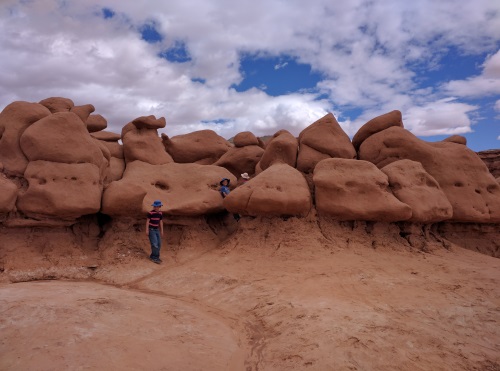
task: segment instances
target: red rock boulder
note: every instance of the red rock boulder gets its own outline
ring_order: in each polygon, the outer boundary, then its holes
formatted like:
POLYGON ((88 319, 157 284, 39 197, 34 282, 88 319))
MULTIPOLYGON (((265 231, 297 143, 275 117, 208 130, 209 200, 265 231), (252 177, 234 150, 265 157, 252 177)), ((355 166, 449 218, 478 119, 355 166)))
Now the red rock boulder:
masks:
POLYGON ((239 177, 243 173, 254 174, 256 165, 260 160, 265 150, 255 144, 242 147, 232 147, 223 155, 219 159, 214 165, 223 167, 230 171, 234 176, 239 177))
POLYGON ((14 183, 1 174, 0 175, 0 214, 9 212, 14 210, 17 197, 18 189, 15 183, 14 183))
POLYGON ((352 142, 352 143, 357 152, 361 144, 369 137, 374 134, 382 131, 391 127, 399 127, 403 128, 402 116, 401 111, 395 110, 390 112, 376 117, 372 119, 362 126, 354 136, 352 142))
POLYGON ((246 132, 241 132, 236 135, 233 139, 234 146, 240 148, 238 147, 243 147, 253 145, 259 145, 259 141, 257 137, 252 133, 248 131, 244 131, 246 132))
POLYGON ((305 173, 312 173, 317 163, 323 159, 332 158, 344 158, 351 159, 356 158, 356 152, 353 147, 349 138, 338 123, 333 114, 329 113, 309 126, 300 133, 299 138, 299 151, 297 161, 297 169, 305 173))
POLYGON ((432 143, 421 140, 408 131, 400 127, 391 127, 369 137, 361 144, 359 154, 360 159, 369 161, 381 168, 397 160, 408 159, 421 163, 425 169, 439 184, 453 208, 453 214, 452 221, 462 222, 495 223, 500 222, 500 187, 478 155, 462 144, 458 144, 454 142, 436 142, 432 143))
POLYGON ((401 202, 391 193, 387 176, 371 163, 366 161, 333 158, 320 161, 315 168, 313 178, 315 189, 315 195, 316 207, 320 215, 327 215, 342 221, 375 221, 392 222, 408 220, 412 215, 412 209, 406 204, 401 202))
POLYGON ((279 163, 271 166, 255 177, 239 187, 233 190, 224 200, 224 205, 227 210, 233 213, 238 213, 242 215, 261 216, 305 216, 310 212, 311 206, 311 196, 307 182, 302 174, 294 168, 285 163, 279 163))
POLYGON ((291 133, 286 130, 280 130, 274 134, 272 138, 267 143, 264 152, 258 164, 256 165, 257 173, 266 169, 275 164, 283 163, 295 168, 297 162, 298 142, 296 138, 291 133))
POLYGON ((426 172, 421 163, 409 160, 400 160, 392 163, 380 169, 388 178, 390 188, 397 199, 411 207, 412 211, 412 216, 408 221, 428 224, 443 221, 451 218, 453 214, 453 210, 452 206, 441 189, 438 183, 431 175, 426 172))
POLYGON ((175 136, 171 138, 162 133, 162 139, 165 149, 172 157, 176 163, 195 163, 207 165, 215 163, 219 158, 229 150, 232 146, 228 141, 211 130, 202 130, 187 134, 175 136))

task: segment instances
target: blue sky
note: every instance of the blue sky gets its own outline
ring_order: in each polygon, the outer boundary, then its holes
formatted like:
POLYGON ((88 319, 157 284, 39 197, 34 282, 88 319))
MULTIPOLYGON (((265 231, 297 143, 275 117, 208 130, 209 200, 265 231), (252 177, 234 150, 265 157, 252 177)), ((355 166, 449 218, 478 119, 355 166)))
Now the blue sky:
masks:
POLYGON ((258 135, 272 134, 282 128, 296 134, 329 111, 333 113, 351 138, 367 120, 394 109, 402 110, 405 127, 423 139, 433 141, 455 134, 464 135, 473 150, 500 148, 500 2, 485 0, 472 2, 463 0, 421 1, 416 2, 355 0, 341 3, 328 0, 313 0, 309 2, 272 0, 234 1, 185 0, 181 2, 114 0, 35 0, 4 0, 0 6, 0 109, 15 100, 36 101, 52 96, 69 97, 77 104, 91 103, 108 121, 108 129, 117 132, 135 117, 152 114, 167 117, 167 126, 163 131, 171 136, 202 129, 211 129, 228 138, 248 129, 258 135))

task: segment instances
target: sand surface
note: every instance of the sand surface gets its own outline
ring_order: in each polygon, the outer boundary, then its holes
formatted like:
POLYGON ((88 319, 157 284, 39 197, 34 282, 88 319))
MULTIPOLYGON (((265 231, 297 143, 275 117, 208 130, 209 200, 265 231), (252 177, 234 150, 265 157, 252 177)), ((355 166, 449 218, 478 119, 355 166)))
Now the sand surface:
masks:
POLYGON ((0 370, 140 370, 500 370, 500 260, 460 248, 434 250, 428 253, 413 250, 366 246, 351 244, 349 248, 334 248, 309 238, 310 243, 250 241, 245 244, 243 237, 209 249, 175 251, 164 248, 163 265, 155 265, 142 256, 98 268, 92 278, 84 281, 44 281, 0 284, 0 370))

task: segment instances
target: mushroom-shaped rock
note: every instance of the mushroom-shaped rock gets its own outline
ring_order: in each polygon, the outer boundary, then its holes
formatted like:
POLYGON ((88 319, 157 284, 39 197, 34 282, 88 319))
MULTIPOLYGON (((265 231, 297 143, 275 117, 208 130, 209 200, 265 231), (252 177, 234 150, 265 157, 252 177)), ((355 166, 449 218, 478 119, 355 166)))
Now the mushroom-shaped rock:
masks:
MULTIPOLYGON (((107 131, 94 131, 96 132, 91 132, 91 136, 97 139, 108 142, 117 142, 122 139, 121 138, 121 134, 116 133, 107 131)), ((100 115, 96 115, 94 116, 98 116, 100 115)), ((88 125, 88 120, 87 123, 88 125)))
POLYGON ((259 145, 259 141, 257 137, 252 133, 248 131, 244 131, 246 132, 241 132, 236 135, 233 139, 234 146, 237 147, 241 147, 253 145, 259 145))
POLYGON ((38 103, 42 105, 49 109, 51 113, 63 112, 67 112, 71 110, 74 106, 74 104, 72 100, 67 98, 57 97, 53 97, 49 98, 46 98, 38 103))
POLYGON ((431 175, 426 172, 421 163, 409 160, 402 160, 391 163, 380 170, 387 175, 390 187, 397 199, 406 204, 412 208, 412 217, 407 221, 422 223, 433 223, 446 220, 451 218, 453 214, 453 208, 438 183, 431 175))
POLYGON ((267 144, 264 152, 257 166, 259 170, 265 170, 274 164, 281 163, 287 164, 295 168, 297 159, 298 143, 297 139, 292 134, 286 130, 281 130, 276 132, 267 144))
POLYGON ((361 145, 359 153, 360 159, 369 161, 381 168, 397 160, 406 159, 420 162, 424 168, 439 184, 453 208, 453 216, 450 220, 461 222, 492 223, 500 222, 500 187, 477 154, 463 145, 452 142, 436 142, 432 143, 421 140, 408 131, 400 127, 392 127, 368 137, 361 145))
MULTIPOLYGON (((93 114, 89 116, 85 122, 87 126, 87 130, 91 133, 98 133, 107 128, 107 121, 102 115, 98 114, 93 114)), ((110 134, 115 134, 115 136, 118 136, 118 140, 122 137, 118 134, 112 133, 110 134)), ((106 137, 106 134, 102 134, 102 137, 106 137)), ((105 139, 99 138, 97 138, 103 140, 105 139)))
POLYGON ((466 145, 467 144, 467 140, 465 137, 458 135, 453 135, 449 137, 444 139, 443 142, 451 142, 459 144, 466 145))
POLYGON ((7 213, 14 210, 18 191, 16 184, 0 174, 0 213, 7 213))
POLYGON ((390 191, 387 176, 371 163, 366 161, 333 158, 320 161, 315 168, 313 178, 315 190, 316 207, 319 213, 330 216, 337 220, 348 221, 358 220, 365 221, 375 221, 392 222, 408 220, 412 215, 412 211, 409 206, 399 201, 390 191))
POLYGON ((365 140, 372 135, 379 132, 392 127, 399 127, 403 128, 402 115, 399 110, 395 110, 390 112, 376 117, 372 119, 362 126, 354 136, 352 141, 353 147, 358 151, 360 146, 363 142, 365 140))
POLYGON ((166 121, 164 117, 161 117, 157 119, 154 115, 149 115, 151 116, 142 116, 137 118, 132 121, 136 128, 141 129, 160 129, 165 127, 166 125, 166 121))
POLYGON ((319 161, 328 158, 341 158, 352 159, 356 157, 356 153, 347 134, 342 129, 335 118, 333 114, 329 113, 309 126, 300 133, 299 138, 299 152, 297 160, 297 169, 302 172, 309 173, 313 172, 314 168, 319 161))
POLYGON ((162 133, 162 139, 165 149, 172 157, 176 163, 195 163, 207 165, 215 163, 218 159, 232 147, 228 141, 211 130, 201 130, 187 134, 175 136, 170 138, 166 135, 162 133))
POLYGON ((302 174, 294 168, 284 163, 279 163, 269 167, 254 178, 232 191, 224 200, 224 206, 228 211, 244 215, 259 216, 304 216, 308 214, 311 208, 311 196, 307 182, 302 174))
POLYGON ((152 128, 140 121, 140 123, 136 125, 135 120, 133 122, 129 123, 122 128, 122 138, 125 161, 127 164, 136 160, 149 163, 154 165, 158 165, 173 162, 172 158, 165 150, 156 128, 152 128))
POLYGON ((256 165, 260 160, 264 152, 264 151, 260 146, 254 145, 250 145, 242 147, 235 147, 231 148, 223 155, 219 159, 214 165, 223 167, 230 171, 234 176, 239 177, 243 173, 254 174, 256 165))
POLYGON ((28 164, 28 160, 21 149, 19 142, 21 136, 28 127, 39 120, 51 114, 49 110, 41 104, 18 101, 7 105, 0 114, 0 158, 3 164, 5 173, 17 176, 22 176, 28 164))
POLYGON ((25 193, 19 194, 16 207, 26 215, 36 218, 41 215, 54 217, 62 219, 75 219, 81 216, 98 212, 100 208, 102 187, 100 183, 100 170, 96 165, 89 163, 68 164, 44 161, 31 161, 28 166, 25 173, 25 177, 29 184, 28 188, 25 193))
POLYGON ((219 183, 222 178, 227 178, 234 183, 237 179, 225 169, 221 167, 210 165, 188 164, 181 164, 173 163, 161 165, 152 165, 138 160, 128 164, 121 180, 112 183, 104 190, 102 212, 112 216, 118 216, 143 217, 143 214, 150 210, 152 202, 158 198, 164 203, 163 212, 170 215, 189 216, 198 216, 223 210, 222 199, 218 191, 219 183))
POLYGON ((66 163, 90 163, 95 165, 101 167, 103 160, 103 153, 88 132, 85 125, 78 116, 71 112, 59 112, 43 118, 32 125, 25 130, 20 139, 20 145, 27 158, 31 161, 41 160, 48 161, 66 163))
POLYGON ((88 105, 76 106, 72 107, 69 111, 75 113, 85 124, 87 120, 88 120, 91 113, 95 111, 95 107, 90 104, 86 104, 88 105))

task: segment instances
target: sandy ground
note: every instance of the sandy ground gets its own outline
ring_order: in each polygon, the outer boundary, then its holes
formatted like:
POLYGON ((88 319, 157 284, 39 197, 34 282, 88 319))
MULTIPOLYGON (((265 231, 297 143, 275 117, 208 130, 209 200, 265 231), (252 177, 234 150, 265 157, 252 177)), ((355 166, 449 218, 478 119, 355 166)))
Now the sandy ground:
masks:
MULTIPOLYGON (((243 222, 236 234, 221 243, 183 249, 164 247, 162 265, 155 265, 146 259, 147 242, 141 253, 107 264, 95 257, 100 265, 91 267, 92 273, 85 280, 45 281, 10 283, 5 278, 0 286, 0 370, 11 370, 261 370, 500 370, 500 260, 457 247, 432 249, 426 252, 398 245, 398 240, 381 237, 369 243, 360 237, 342 246, 329 238, 328 230, 322 234, 297 223, 284 221, 255 234, 256 225, 243 222)), ((22 281, 8 265, 2 275, 13 281, 22 281)), ((127 255, 122 248, 112 253, 127 255)))

